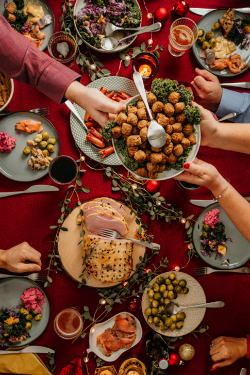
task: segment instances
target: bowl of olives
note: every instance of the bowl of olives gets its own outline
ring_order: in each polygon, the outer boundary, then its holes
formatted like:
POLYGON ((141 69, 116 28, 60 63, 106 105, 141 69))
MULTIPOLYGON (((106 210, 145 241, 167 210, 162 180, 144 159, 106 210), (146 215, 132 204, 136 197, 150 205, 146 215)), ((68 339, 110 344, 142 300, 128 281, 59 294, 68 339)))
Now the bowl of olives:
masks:
POLYGON ((200 324, 204 316, 206 309, 186 309, 175 315, 169 316, 171 315, 165 313, 165 306, 172 301, 178 305, 185 306, 198 304, 206 302, 205 294, 200 284, 193 278, 189 275, 181 272, 167 272, 156 277, 149 283, 150 287, 145 290, 142 299, 142 308, 144 317, 150 327, 155 331, 164 335, 173 337, 182 336, 191 332, 200 324))

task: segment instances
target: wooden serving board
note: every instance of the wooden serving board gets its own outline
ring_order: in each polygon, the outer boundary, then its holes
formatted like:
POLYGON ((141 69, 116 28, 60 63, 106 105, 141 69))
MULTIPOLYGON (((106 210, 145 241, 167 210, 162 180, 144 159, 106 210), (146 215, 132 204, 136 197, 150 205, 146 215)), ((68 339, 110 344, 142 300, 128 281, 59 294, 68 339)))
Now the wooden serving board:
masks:
MULTIPOLYGON (((58 246, 58 252, 61 258, 62 265, 67 274, 77 282, 81 282, 82 278, 78 277, 82 274, 83 269, 85 268, 83 258, 83 249, 84 245, 82 242, 79 244, 81 240, 80 234, 83 228, 85 232, 83 239, 86 239, 88 232, 84 224, 82 225, 77 225, 76 220, 81 208, 78 206, 68 216, 63 223, 63 227, 67 227, 68 231, 60 231, 58 246)), ((135 235, 139 226, 136 222, 136 218, 134 214, 130 215, 130 208, 125 205, 122 205, 126 211, 126 219, 129 229, 128 237, 132 238, 136 238, 135 235)), ((87 286, 97 288, 108 288, 120 284, 120 282, 112 283, 103 283, 95 279, 85 271, 83 278, 86 280, 87 286)), ((145 256, 145 247, 134 243, 133 258, 133 271, 131 272, 131 276, 135 273, 136 265, 140 263, 139 258, 145 256)))

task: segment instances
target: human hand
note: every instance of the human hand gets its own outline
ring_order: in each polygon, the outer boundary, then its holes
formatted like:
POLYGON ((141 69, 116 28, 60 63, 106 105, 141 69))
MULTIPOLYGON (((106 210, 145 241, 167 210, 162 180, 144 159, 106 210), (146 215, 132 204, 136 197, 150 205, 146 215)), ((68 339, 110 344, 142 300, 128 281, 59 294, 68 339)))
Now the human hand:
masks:
POLYGON ((203 70, 196 68, 195 71, 197 75, 192 82, 192 84, 195 88, 199 96, 199 100, 197 100, 198 103, 207 109, 215 112, 218 110, 222 95, 223 90, 217 77, 211 73, 206 70, 203 70))
POLYGON ((201 106, 194 102, 191 104, 194 106, 198 106, 199 108, 203 119, 200 124, 201 136, 201 145, 204 146, 215 147, 216 143, 216 139, 218 126, 218 121, 215 120, 212 113, 201 106))
POLYGON ((212 361, 216 363, 212 367, 212 371, 217 368, 224 367, 230 365, 239 359, 247 355, 247 338, 237 338, 225 337, 221 336, 213 340, 214 346, 210 348, 210 353, 212 361))
POLYGON ((18 273, 31 272, 36 272, 41 271, 41 266, 42 264, 40 259, 42 255, 38 251, 31 247, 26 241, 22 243, 17 245, 7 250, 0 250, 0 268, 4 268, 9 271, 18 273), (24 263, 28 260, 33 263, 24 263))

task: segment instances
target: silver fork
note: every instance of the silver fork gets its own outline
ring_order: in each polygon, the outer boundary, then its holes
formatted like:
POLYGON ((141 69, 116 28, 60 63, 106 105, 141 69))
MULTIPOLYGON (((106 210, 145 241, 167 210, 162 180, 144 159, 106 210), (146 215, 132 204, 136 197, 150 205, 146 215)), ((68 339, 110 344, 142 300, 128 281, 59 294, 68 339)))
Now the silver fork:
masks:
MULTIPOLYGON (((50 111, 49 107, 45 107, 43 108, 38 108, 30 110, 29 112, 35 113, 39 115, 45 116, 49 114, 50 112, 50 111)), ((1 113, 0 111, 0 116, 2 116, 9 115, 20 111, 2 111, 1 113)))
POLYGON ((143 246, 156 250, 160 250, 160 245, 155 243, 151 243, 143 241, 140 241, 135 239, 122 236, 120 233, 114 230, 109 229, 101 228, 98 234, 104 237, 116 239, 123 238, 131 241, 143 246))
POLYGON ((210 274, 216 272, 226 272, 243 273, 250 273, 250 267, 243 267, 236 269, 214 269, 207 267, 199 267, 195 269, 195 275, 199 276, 204 275, 210 274))
POLYGON ((31 274, 26 276, 16 275, 12 275, 0 274, 0 279, 7 278, 19 277, 26 278, 30 279, 34 281, 41 282, 46 280, 46 276, 45 274, 33 273, 31 274))

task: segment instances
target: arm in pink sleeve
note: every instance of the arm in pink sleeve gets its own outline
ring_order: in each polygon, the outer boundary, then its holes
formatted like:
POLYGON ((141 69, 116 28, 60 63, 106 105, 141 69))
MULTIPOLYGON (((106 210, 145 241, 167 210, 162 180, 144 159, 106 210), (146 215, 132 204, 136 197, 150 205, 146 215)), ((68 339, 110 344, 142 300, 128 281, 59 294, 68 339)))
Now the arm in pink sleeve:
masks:
POLYGON ((61 103, 65 92, 69 85, 75 80, 80 78, 80 75, 58 62, 39 50, 25 37, 14 30, 2 15, 0 15, 0 69, 5 75, 34 87, 58 103, 61 103))

